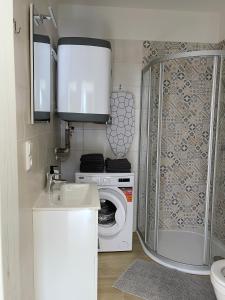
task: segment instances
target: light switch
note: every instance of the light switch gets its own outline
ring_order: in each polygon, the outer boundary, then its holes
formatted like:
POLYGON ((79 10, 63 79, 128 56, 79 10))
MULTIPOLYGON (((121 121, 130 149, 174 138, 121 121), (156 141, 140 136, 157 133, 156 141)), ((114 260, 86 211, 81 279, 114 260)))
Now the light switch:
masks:
POLYGON ((32 143, 29 141, 28 140, 25 144, 25 159, 26 167, 26 171, 29 171, 32 167, 32 143))

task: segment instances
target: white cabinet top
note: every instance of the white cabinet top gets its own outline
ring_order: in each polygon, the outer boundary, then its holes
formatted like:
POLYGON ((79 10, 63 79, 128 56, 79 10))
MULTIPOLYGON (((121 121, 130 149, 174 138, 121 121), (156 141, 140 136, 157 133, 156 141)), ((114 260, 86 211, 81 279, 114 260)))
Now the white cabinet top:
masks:
POLYGON ((93 183, 89 184, 66 183, 61 185, 59 189, 55 189, 50 193, 43 191, 40 195, 38 199, 33 208, 33 210, 70 210, 85 209, 100 210, 100 201, 98 192, 97 185, 93 183))

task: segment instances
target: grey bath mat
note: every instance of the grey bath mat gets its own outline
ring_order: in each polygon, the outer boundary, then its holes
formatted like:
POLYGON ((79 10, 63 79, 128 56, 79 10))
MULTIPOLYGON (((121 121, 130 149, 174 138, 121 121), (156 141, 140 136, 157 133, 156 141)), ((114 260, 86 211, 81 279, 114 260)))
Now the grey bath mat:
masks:
POLYGON ((216 300, 212 285, 211 284, 209 276, 200 276, 187 274, 164 267, 152 261, 145 261, 139 259, 129 266, 126 272, 124 272, 114 284, 113 287, 146 300, 216 300))

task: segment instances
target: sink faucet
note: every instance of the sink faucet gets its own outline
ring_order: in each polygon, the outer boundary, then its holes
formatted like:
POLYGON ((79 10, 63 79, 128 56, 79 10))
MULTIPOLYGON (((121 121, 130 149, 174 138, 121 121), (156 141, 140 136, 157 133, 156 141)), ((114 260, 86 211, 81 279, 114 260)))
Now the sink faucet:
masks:
MULTIPOLYGON (((68 181, 61 179, 56 179, 55 176, 56 174, 47 173, 47 182, 46 189, 48 193, 49 191, 49 194, 52 190, 53 185, 59 183, 59 184, 61 183, 65 183, 68 181)), ((61 175, 62 174, 57 174, 57 177, 61 175)))

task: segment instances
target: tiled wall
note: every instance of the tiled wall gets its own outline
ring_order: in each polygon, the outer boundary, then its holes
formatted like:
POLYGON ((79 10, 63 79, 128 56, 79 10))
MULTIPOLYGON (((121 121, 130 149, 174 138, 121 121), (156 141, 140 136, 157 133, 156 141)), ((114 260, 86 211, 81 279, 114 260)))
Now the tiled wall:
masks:
MULTIPOLYGON (((141 73, 142 65, 142 41, 118 40, 111 40, 112 48, 112 72, 113 70, 112 87, 113 91, 119 90, 121 84, 122 90, 131 92, 134 96, 135 102, 135 136, 131 147, 127 155, 128 160, 132 163, 132 170, 135 174, 136 178, 135 189, 134 229, 136 226, 136 204, 137 198, 136 194, 138 161, 139 124, 140 98, 141 73)), ((62 163, 62 172, 64 177, 70 180, 74 180, 74 172, 79 171, 79 161, 82 154, 99 152, 104 154, 105 157, 115 158, 112 152, 106 136, 106 125, 97 125, 89 123, 80 124, 74 123, 75 130, 71 142, 71 152, 69 158, 62 163)))
MULTIPOLYGON (((19 229, 20 235, 20 266, 21 272, 20 276, 21 282, 21 299, 26 300, 34 299, 33 290, 33 241, 32 218, 32 207, 38 196, 43 189, 45 184, 45 175, 48 167, 51 163, 55 163, 54 154, 53 150, 57 143, 57 133, 59 133, 59 129, 57 129, 57 121, 51 114, 51 124, 40 124, 30 125, 30 75, 29 70, 30 66, 29 57, 29 7, 30 1, 26 0, 14 0, 14 17, 21 28, 21 33, 15 36, 15 47, 16 87, 17 123, 17 134, 19 170, 19 211, 20 225, 19 229), (25 141, 29 140, 32 144, 32 148, 33 164, 32 169, 27 173, 25 169, 25 141)), ((52 27, 47 27, 48 32, 52 37, 54 32, 52 27)), ((45 5, 47 9, 47 3, 45 5)))

